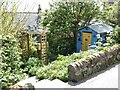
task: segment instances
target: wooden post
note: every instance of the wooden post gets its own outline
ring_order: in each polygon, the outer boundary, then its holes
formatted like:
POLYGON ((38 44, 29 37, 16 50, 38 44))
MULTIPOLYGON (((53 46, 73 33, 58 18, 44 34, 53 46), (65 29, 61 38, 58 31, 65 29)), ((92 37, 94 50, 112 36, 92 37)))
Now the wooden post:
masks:
POLYGON ((21 35, 20 45, 22 49, 22 56, 25 57, 27 56, 28 58, 30 53, 29 48, 29 34, 28 34, 25 32, 21 32, 22 36, 21 35))
POLYGON ((46 34, 42 34, 41 37, 41 58, 44 62, 46 65, 48 63, 47 58, 47 39, 46 34))
POLYGON ((27 39, 27 53, 29 58, 30 52, 30 50, 29 43, 30 45, 29 40, 29 34, 26 35, 27 39))
POLYGON ((22 52, 23 50, 23 54, 26 58, 26 56, 29 57, 30 55, 30 36, 31 32, 32 34, 36 34, 39 35, 40 40, 38 44, 38 51, 37 51, 39 55, 41 60, 44 60, 42 61, 46 64, 48 64, 48 59, 47 61, 48 56, 47 58, 48 47, 47 36, 47 31, 46 30, 42 30, 40 31, 36 31, 28 32, 30 31, 24 32, 22 32, 22 36, 23 35, 21 39, 22 43, 21 41, 22 52))

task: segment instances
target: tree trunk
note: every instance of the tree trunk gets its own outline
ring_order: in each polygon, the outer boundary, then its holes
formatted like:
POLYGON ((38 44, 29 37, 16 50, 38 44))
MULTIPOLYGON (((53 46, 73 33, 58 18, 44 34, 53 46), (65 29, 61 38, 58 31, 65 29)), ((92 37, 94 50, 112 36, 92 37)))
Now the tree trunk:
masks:
POLYGON ((73 46, 76 52, 76 42, 77 34, 77 30, 75 30, 73 31, 74 37, 74 46, 73 46))

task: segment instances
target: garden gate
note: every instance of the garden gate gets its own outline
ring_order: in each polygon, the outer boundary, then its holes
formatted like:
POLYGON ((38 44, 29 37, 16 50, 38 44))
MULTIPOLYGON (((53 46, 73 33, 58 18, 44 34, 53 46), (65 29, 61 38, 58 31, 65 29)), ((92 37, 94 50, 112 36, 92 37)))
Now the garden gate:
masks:
POLYGON ((47 56, 48 46, 47 37, 48 31, 46 30, 29 30, 27 31, 22 31, 21 34, 22 34, 20 42, 22 50, 23 55, 27 55, 29 58, 30 52, 30 35, 35 35, 35 34, 39 35, 40 40, 41 41, 37 43, 38 48, 37 48, 39 52, 40 58, 41 59, 47 64, 48 63, 47 56))

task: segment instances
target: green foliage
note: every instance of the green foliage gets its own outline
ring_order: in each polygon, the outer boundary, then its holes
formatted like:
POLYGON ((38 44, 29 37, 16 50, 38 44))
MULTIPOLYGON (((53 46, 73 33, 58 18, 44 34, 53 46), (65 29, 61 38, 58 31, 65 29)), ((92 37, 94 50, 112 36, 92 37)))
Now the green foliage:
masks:
POLYGON ((21 51, 20 46, 18 40, 13 37, 15 36, 7 35, 6 36, 2 36, 2 47, 0 49, 2 62, 1 60, 0 65, 0 82, 1 88, 7 88, 12 85, 13 85, 19 81, 25 78, 26 74, 25 73, 29 74, 27 73, 32 72, 29 70, 34 70, 30 68, 35 68, 43 66, 43 64, 41 60, 39 60, 39 58, 32 57, 27 60, 22 59, 24 60, 22 60, 21 55, 22 54, 21 51))
POLYGON ((102 44, 102 40, 99 33, 98 35, 97 33, 98 42, 97 40, 96 45, 100 47, 102 44))
POLYGON ((115 44, 115 40, 113 38, 113 33, 111 32, 107 34, 106 39, 104 43, 102 43, 102 39, 101 39, 99 34, 97 35, 98 41, 99 42, 96 42, 97 47, 96 48, 97 51, 102 51, 103 49, 103 51, 107 48, 109 48, 115 44))
POLYGON ((0 36, 1 34, 0 38, 1 42, 0 43, 0 88, 7 88, 12 85, 19 81, 25 77, 25 75, 26 74, 22 73, 22 70, 21 65, 25 64, 21 60, 21 51, 19 43, 17 37, 16 39, 17 33, 17 31, 22 27, 24 26, 21 26, 20 28, 21 19, 20 21, 16 23, 14 22, 16 14, 17 8, 18 8, 17 4, 16 4, 12 2, 8 2, 4 0, 0 1, 0 18, 1 16, 0 21, 0 36))
POLYGON ((0 34, 2 35, 11 34, 15 36, 16 36, 18 30, 19 30, 23 27, 25 26, 21 24, 23 21, 23 19, 21 19, 17 22, 13 22, 15 21, 16 14, 17 16, 17 11, 19 4, 18 2, 17 4, 12 2, 8 2, 4 0, 3 0, 1 1, 0 2, 0 17, 3 17, 1 18, 0 19, 0 34))
POLYGON ((103 21, 107 24, 108 24, 114 27, 117 25, 117 17, 118 11, 117 10, 118 6, 118 2, 116 0, 115 3, 111 5, 107 2, 104 2, 103 5, 103 9, 100 13, 99 15, 100 21, 102 20, 103 21))
POLYGON ((10 73, 10 71, 1 71, 0 74, 1 75, 0 80, 0 88, 10 88, 8 87, 14 84, 23 79, 24 79, 24 78, 26 74, 22 73, 23 72, 18 72, 18 71, 15 73, 10 73))
POLYGON ((47 11, 44 14, 44 18, 42 22, 40 20, 40 24, 41 26, 41 23, 44 28, 49 30, 50 32, 48 36, 49 46, 50 52, 53 54, 61 54, 65 55, 70 54, 74 52, 76 45, 75 47, 76 39, 76 31, 80 28, 85 26, 89 24, 91 20, 92 20, 96 17, 98 12, 99 12, 99 8, 97 4, 95 3, 76 2, 52 2, 54 3, 50 5, 50 11, 45 10, 47 11))
POLYGON ((0 79, 0 84, 2 88, 4 88, 14 84, 18 81, 21 81, 19 80, 23 79, 24 75, 22 72, 21 65, 23 65, 23 61, 21 61, 21 52, 18 42, 14 37, 10 35, 5 35, 7 36, 2 36, 2 47, 0 49, 1 53, 1 57, 2 61, 0 63, 0 68, 1 66, 0 71, 1 76, 0 79))
POLYGON ((38 52, 37 51, 37 42, 36 44, 35 40, 33 40, 33 37, 29 37, 29 42, 30 54, 31 57, 34 57, 38 58, 40 56, 38 52))
MULTIPOLYGON (((42 66, 42 62, 36 58, 31 58, 27 61, 22 58, 22 54, 20 46, 19 37, 18 39, 20 32, 19 34, 19 30, 23 29, 25 21, 28 17, 22 18, 17 22, 15 22, 15 19, 17 14, 17 10, 19 5, 15 3, 13 3, 14 1, 9 2, 5 0, 1 0, 0 3, 0 35, 0 88, 8 88, 12 85, 13 85, 19 81, 25 78, 26 74, 25 71, 28 72, 31 67, 33 67, 42 66)), ((33 53, 32 54, 35 52, 35 48, 33 47, 31 47, 33 53)), ((34 56, 37 54, 33 55, 34 56)))
POLYGON ((113 32, 109 32, 111 33, 107 34, 106 41, 106 43, 110 44, 109 45, 109 46, 113 46, 115 44, 115 40, 113 38, 113 32))
POLYGON ((113 31, 113 39, 118 43, 120 43, 120 27, 116 26, 116 27, 113 31))
POLYGON ((117 21, 119 28, 120 26, 120 1, 118 0, 117 7, 117 17, 118 23, 117 21))
POLYGON ((37 78, 41 79, 39 80, 43 79, 47 79, 51 80, 55 79, 59 79, 66 82, 67 80, 68 82, 68 70, 67 68, 69 64, 74 62, 82 58, 86 57, 91 54, 98 52, 94 50, 88 50, 87 52, 75 53, 69 56, 58 55, 57 59, 51 63, 47 64, 49 65, 45 65, 42 67, 38 67, 36 68, 34 67, 29 70, 32 72, 29 72, 37 76, 37 78))
MULTIPOLYGON (((24 72, 26 72, 30 73, 31 71, 30 70, 31 68, 35 68, 43 66, 43 63, 39 58, 31 57, 25 62, 24 66, 25 68, 24 67, 24 72)), ((32 73, 31 74, 32 76, 32 73)))
MULTIPOLYGON (((20 57, 21 53, 21 49, 20 49, 18 41, 12 36, 10 35, 5 35, 7 36, 3 36, 2 39, 2 47, 0 49, 2 52, 1 54, 2 58, 2 63, 6 63, 8 66, 9 68, 12 64, 12 69, 19 69, 21 64, 23 64, 19 61, 21 60, 21 55, 20 57), (19 65, 16 65, 17 64, 19 65)), ((6 68, 7 70, 7 67, 6 68)))

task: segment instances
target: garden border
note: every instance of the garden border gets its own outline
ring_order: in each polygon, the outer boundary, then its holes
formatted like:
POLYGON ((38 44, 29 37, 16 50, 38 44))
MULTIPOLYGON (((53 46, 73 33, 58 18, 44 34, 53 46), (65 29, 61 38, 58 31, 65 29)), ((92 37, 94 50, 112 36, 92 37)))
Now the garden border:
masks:
POLYGON ((111 65, 115 63, 120 60, 120 45, 115 45, 113 46, 107 50, 98 52, 99 53, 95 53, 93 54, 88 56, 88 57, 81 59, 80 60, 68 65, 68 80, 71 81, 76 82, 80 81, 89 76, 102 70, 105 69, 111 65))

